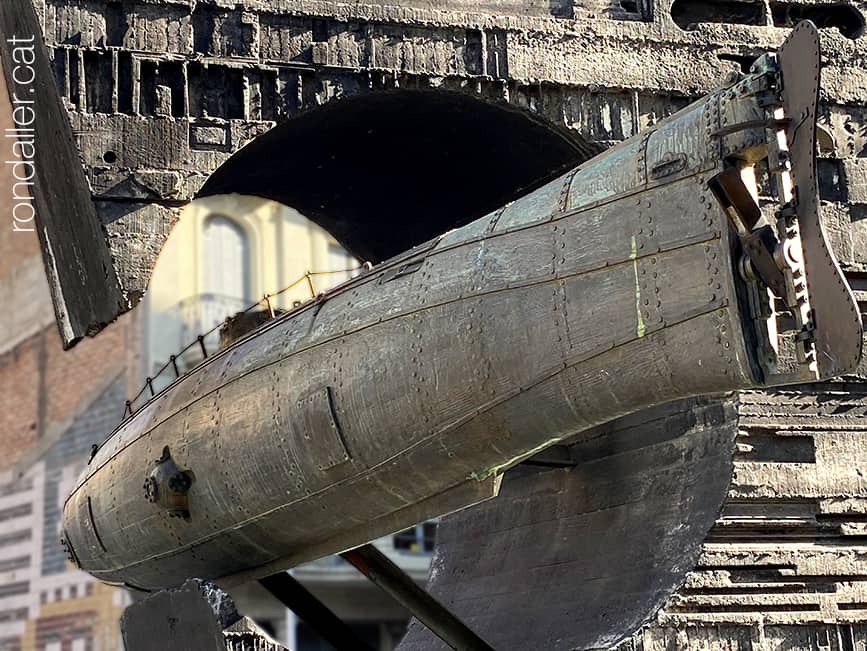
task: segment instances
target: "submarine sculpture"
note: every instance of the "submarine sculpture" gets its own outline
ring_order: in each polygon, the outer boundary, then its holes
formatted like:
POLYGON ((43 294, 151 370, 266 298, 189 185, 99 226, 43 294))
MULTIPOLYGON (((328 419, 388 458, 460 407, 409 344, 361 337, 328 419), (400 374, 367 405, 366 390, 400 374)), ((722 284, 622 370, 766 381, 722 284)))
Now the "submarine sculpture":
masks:
POLYGON ((735 75, 723 87, 667 119, 481 219, 429 241, 261 326, 174 382, 121 424, 97 450, 64 505, 62 539, 75 565, 103 581, 148 591, 180 585, 187 576, 237 582, 259 578, 496 497, 503 473, 562 440, 580 440, 583 431, 619 416, 688 396, 827 379, 853 371, 860 360, 862 335, 857 305, 823 234, 816 178, 815 137, 820 55, 816 27, 804 22, 778 51, 758 58, 748 74, 735 75))

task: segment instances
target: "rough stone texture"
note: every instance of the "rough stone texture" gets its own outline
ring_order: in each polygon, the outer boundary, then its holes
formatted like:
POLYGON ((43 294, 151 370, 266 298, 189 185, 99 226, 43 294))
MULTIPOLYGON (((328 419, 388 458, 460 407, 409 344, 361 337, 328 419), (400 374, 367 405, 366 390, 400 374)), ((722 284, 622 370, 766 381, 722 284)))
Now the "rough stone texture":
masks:
POLYGON ((239 617, 230 596, 212 584, 196 579, 189 579, 180 588, 157 592, 133 604, 126 609, 120 623, 126 651, 148 651, 197 648, 206 651, 224 651, 223 629, 237 621, 239 617))
POLYGON ((157 592, 128 607, 121 619, 121 629, 126 651, 187 651, 193 649, 204 651, 285 651, 283 647, 267 637, 250 619, 239 616, 231 596, 212 583, 190 578, 178 589, 157 592))
POLYGON ((740 427, 734 477, 724 511, 705 543, 702 557, 682 588, 657 617, 657 621, 620 648, 632 651, 655 651, 665 649, 818 649, 853 651, 867 645, 867 628, 863 624, 867 607, 867 553, 864 546, 867 518, 867 450, 864 420, 867 400, 863 383, 847 382, 768 392, 741 392, 740 427))
MULTIPOLYGON (((478 99, 520 108, 574 135, 577 154, 625 138, 712 88, 726 73, 781 42, 793 21, 810 16, 821 25, 824 52, 822 126, 827 130, 819 169, 825 216, 837 252, 862 303, 867 298, 867 74, 862 63, 867 52, 865 38, 847 38, 863 30, 864 3, 790 2, 673 2, 465 0, 341 4, 324 0, 240 2, 37 0, 59 88, 69 112, 88 178, 106 229, 118 278, 130 297, 143 292, 150 267, 181 204, 194 196, 209 176, 239 148, 273 127, 334 99, 412 88, 456 91, 478 99)), ((726 511, 708 540, 699 567, 654 623, 629 643, 634 649, 863 649, 867 611, 867 555, 864 550, 867 497, 863 415, 865 386, 860 377, 803 390, 749 393, 742 396, 743 424, 734 482, 726 511)), ((366 153, 383 174, 382 203, 395 185, 395 171, 382 163, 392 152, 377 152, 374 138, 366 153)), ((427 174, 412 187, 428 193, 442 192, 444 175, 427 174)), ((490 173, 479 167, 469 170, 477 188, 484 189, 490 173)), ((332 178, 333 187, 352 187, 349 176, 332 178)), ((477 215, 450 215, 439 227, 477 215)), ((310 150, 291 152, 303 160, 310 150)))

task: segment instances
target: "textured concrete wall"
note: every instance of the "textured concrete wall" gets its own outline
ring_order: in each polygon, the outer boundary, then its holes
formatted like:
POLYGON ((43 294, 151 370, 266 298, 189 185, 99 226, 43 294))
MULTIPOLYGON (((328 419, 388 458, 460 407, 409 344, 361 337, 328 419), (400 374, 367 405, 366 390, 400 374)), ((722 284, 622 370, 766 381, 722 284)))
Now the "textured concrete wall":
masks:
MULTIPOLYGON (((120 282, 132 297, 145 289, 148 270, 174 220, 177 206, 190 199, 214 170, 241 147, 269 129, 331 100, 403 88, 449 89, 528 110, 554 126, 569 128, 582 140, 605 145, 631 135, 710 89, 729 72, 782 41, 790 24, 805 16, 820 23, 825 54, 822 89, 823 154, 819 166, 826 221, 837 253, 861 302, 867 298, 867 71, 862 65, 867 49, 863 31, 864 2, 692 2, 607 0, 402 2, 341 4, 322 0, 279 0, 268 3, 153 1, 37 0, 59 87, 68 108, 92 191, 104 224, 120 282)), ((659 617, 631 643, 637 649, 687 648, 864 649, 867 608, 867 502, 863 382, 853 377, 846 382, 791 391, 742 395, 743 431, 727 510, 708 540, 700 566, 659 617)))
POLYGON ((854 381, 782 391, 741 393, 741 418, 734 476, 725 510, 706 541, 698 566, 653 623, 620 649, 651 651, 666 649, 805 649, 851 651, 867 646, 867 628, 863 624, 867 610, 867 528, 867 433, 864 419, 867 402, 864 383, 854 381))

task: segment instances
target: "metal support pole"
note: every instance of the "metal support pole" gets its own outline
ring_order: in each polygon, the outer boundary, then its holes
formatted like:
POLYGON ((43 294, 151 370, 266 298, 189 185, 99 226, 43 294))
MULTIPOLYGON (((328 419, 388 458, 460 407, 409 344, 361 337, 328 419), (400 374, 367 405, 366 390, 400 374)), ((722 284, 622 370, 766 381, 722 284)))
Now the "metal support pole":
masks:
POLYGON ((453 613, 426 591, 420 587, 402 570, 376 548, 372 545, 368 544, 341 554, 343 558, 394 599, 405 607, 432 632, 454 649, 462 651, 493 651, 492 647, 476 634, 453 613))
POLYGON ((348 626, 292 576, 284 572, 260 579, 259 583, 274 596, 303 620, 338 651, 373 651, 367 644, 360 640, 348 626))
POLYGON ((316 292, 313 283, 312 279, 312 275, 310 271, 305 272, 305 276, 311 296, 312 297, 316 297, 316 292))

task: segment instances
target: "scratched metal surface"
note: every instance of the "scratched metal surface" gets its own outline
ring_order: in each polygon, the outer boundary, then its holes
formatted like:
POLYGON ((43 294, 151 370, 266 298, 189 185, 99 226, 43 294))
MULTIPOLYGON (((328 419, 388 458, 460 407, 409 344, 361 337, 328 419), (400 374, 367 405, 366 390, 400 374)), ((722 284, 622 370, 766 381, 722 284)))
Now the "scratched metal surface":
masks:
MULTIPOLYGON (((733 397, 679 400, 607 424, 588 432, 585 440, 568 448, 574 467, 552 468, 522 466, 506 473, 498 498, 444 518, 438 526, 436 549, 427 588, 495 649, 536 649, 555 650, 612 648, 640 626, 663 604, 697 562, 704 539, 722 509, 732 471, 732 458, 739 421, 733 397)), ((397 651, 436 651, 449 648, 414 619, 397 651)))
POLYGON ((449 513, 496 496, 501 473, 544 448, 617 417, 682 397, 758 386, 737 288, 730 224, 706 184, 721 167, 718 98, 713 95, 507 207, 420 246, 259 329, 181 379, 128 420, 100 448, 65 505, 64 535, 79 566, 100 579, 150 589, 178 585, 188 576, 240 582, 355 546, 428 518, 449 513), (142 483, 167 445, 176 464, 196 476, 189 494, 190 520, 171 518, 144 497, 142 483))

